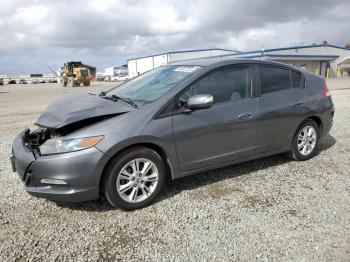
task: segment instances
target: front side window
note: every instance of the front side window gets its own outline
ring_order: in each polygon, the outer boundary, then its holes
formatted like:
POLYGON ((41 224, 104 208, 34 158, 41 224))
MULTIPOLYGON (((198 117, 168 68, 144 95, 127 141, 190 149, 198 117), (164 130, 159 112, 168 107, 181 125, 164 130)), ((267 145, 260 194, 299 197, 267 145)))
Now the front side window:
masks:
POLYGON ((188 99, 193 95, 206 94, 212 95, 214 99, 214 103, 232 102, 249 97, 251 94, 251 79, 250 66, 238 66, 216 70, 208 74, 190 86, 185 92, 181 94, 178 100, 178 108, 186 104, 188 99))
POLYGON ((260 82, 261 90, 261 94, 264 94, 283 90, 290 89, 291 87, 291 83, 290 79, 289 70, 281 68, 268 66, 263 66, 259 65, 260 82))
POLYGON ((139 76, 134 78, 115 88, 108 91, 106 95, 109 96, 115 95, 123 98, 127 98, 137 102, 151 102, 157 99, 171 89, 184 80, 198 71, 202 67, 196 66, 163 66, 147 72, 139 76))

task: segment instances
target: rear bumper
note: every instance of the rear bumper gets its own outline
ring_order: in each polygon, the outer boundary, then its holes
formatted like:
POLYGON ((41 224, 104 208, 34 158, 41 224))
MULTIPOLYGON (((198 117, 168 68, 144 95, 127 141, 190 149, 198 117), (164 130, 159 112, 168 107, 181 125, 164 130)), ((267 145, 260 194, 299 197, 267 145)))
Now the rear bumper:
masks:
POLYGON ((333 121, 335 110, 333 105, 332 108, 321 115, 321 120, 323 124, 322 129, 322 136, 327 135, 330 131, 333 125, 333 121))
POLYGON ((68 153, 45 156, 35 158, 32 152, 24 146, 24 138, 29 130, 24 130, 14 141, 12 149, 12 154, 10 160, 14 170, 25 184, 28 193, 36 197, 40 197, 56 201, 73 202, 78 202, 96 199, 99 197, 99 184, 101 175, 104 167, 108 160, 107 156, 102 152, 95 148, 91 148, 84 150, 68 153), (51 184, 43 183, 42 179, 49 179, 63 181, 65 184, 51 184))
POLYGON ((327 123, 326 124, 324 127, 322 131, 323 131, 322 134, 323 136, 328 134, 330 131, 333 125, 333 119, 331 120, 327 123))

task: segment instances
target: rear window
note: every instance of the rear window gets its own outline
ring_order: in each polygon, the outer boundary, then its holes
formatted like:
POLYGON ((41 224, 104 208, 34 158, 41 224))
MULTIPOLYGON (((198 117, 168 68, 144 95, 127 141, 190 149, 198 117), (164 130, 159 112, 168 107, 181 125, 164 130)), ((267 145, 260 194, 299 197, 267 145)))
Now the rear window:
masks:
POLYGON ((293 88, 300 88, 301 86, 301 74, 295 71, 290 71, 291 75, 292 85, 293 88))
POLYGON ((281 68, 268 66, 259 66, 260 79, 261 89, 261 94, 264 94, 289 89, 291 88, 291 82, 290 77, 289 70, 281 68))

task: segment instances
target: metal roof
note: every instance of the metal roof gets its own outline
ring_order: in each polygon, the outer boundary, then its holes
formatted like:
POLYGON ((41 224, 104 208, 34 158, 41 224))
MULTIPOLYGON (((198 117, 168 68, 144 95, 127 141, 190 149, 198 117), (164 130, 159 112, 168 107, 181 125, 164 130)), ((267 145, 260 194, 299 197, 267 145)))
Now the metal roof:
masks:
POLYGON ((265 49, 258 50, 245 52, 241 52, 236 54, 232 54, 232 56, 249 54, 260 53, 267 53, 271 52, 287 50, 300 49, 310 48, 321 47, 329 47, 341 49, 345 50, 350 51, 350 49, 349 49, 339 46, 327 44, 321 44, 317 45, 313 45, 295 46, 287 47, 283 48, 265 49))
POLYGON ((252 58, 273 57, 298 58, 318 58, 326 60, 333 60, 340 57, 337 55, 302 55, 280 54, 268 54, 271 52, 285 50, 289 50, 307 48, 323 47, 325 46, 329 47, 342 49, 347 50, 350 52, 350 49, 345 48, 340 46, 325 44, 327 45, 312 45, 296 46, 281 48, 270 49, 262 50, 258 50, 246 52, 241 52, 233 54, 226 54, 208 57, 198 58, 194 60, 206 59, 210 59, 230 57, 252 58))
POLYGON ((151 57, 164 55, 180 53, 198 52, 205 51, 216 51, 214 50, 225 51, 235 53, 240 53, 239 51, 235 50, 226 49, 218 48, 209 48, 207 49, 198 49, 188 50, 172 51, 168 52, 160 53, 144 56, 132 58, 128 59, 127 61, 139 59, 151 57))
MULTIPOLYGON (((303 45, 295 46, 280 48, 255 50, 255 51, 242 52, 235 50, 223 49, 219 48, 203 49, 190 50, 180 51, 175 51, 157 54, 146 56, 130 59, 127 61, 155 56, 172 54, 177 53, 193 52, 204 51, 219 50, 233 52, 230 54, 225 54, 206 57, 203 57, 192 59, 189 61, 210 59, 230 57, 254 58, 271 57, 293 57, 298 58, 296 57, 305 58, 322 58, 326 60, 333 60, 340 57, 337 55, 302 55, 280 54, 265 54, 268 53, 278 51, 309 48, 322 47, 329 47, 341 49, 346 50, 350 52, 350 49, 335 45, 327 44, 315 44, 313 45, 303 45)), ((177 62, 188 61, 186 60, 181 60, 177 62)))
POLYGON ((225 59, 217 58, 207 58, 203 59, 198 59, 186 60, 170 63, 169 65, 191 66, 198 66, 205 67, 210 66, 216 64, 228 64, 233 63, 231 64, 238 63, 259 63, 273 65, 280 65, 287 67, 292 67, 282 63, 268 60, 260 60, 245 58, 223 58, 225 59))
MULTIPOLYGON (((206 63, 205 61, 211 62, 211 61, 227 59, 252 59, 268 57, 274 58, 272 57, 287 58, 314 58, 320 60, 325 60, 330 61, 340 57, 337 55, 300 55, 280 54, 259 54, 255 55, 243 56, 241 57, 228 54, 224 54, 226 55, 220 55, 208 57, 195 58, 188 60, 187 59, 169 63, 170 64, 177 64, 182 63, 188 61, 198 61, 203 60, 204 62, 202 63, 206 63)), ((200 63, 202 62, 197 62, 200 63)))
POLYGON ((266 54, 265 57, 276 57, 295 58, 313 58, 317 59, 318 58, 322 60, 333 60, 340 57, 339 55, 299 55, 281 54, 266 54))

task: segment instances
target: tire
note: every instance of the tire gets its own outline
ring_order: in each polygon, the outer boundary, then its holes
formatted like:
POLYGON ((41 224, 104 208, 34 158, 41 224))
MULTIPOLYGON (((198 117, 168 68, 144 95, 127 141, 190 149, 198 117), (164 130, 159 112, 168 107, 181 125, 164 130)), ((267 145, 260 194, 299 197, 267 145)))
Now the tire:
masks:
POLYGON ((90 86, 90 82, 86 82, 82 85, 86 86, 90 86))
POLYGON ((75 85, 75 81, 73 77, 68 77, 67 86, 70 87, 74 87, 75 85))
POLYGON ((66 87, 67 85, 67 79, 65 76, 63 79, 62 77, 61 83, 62 87, 66 87))
POLYGON ((107 199, 112 206, 125 210, 133 210, 145 207, 153 201, 157 197, 164 187, 166 179, 166 171, 163 160, 159 154, 150 148, 142 147, 136 147, 123 152, 114 159, 109 165, 106 170, 103 186, 104 186, 104 192, 107 199), (138 164, 138 168, 136 171, 133 163, 138 164), (147 171, 148 172, 142 172, 142 170, 147 171))
POLYGON ((307 120, 302 123, 296 132, 292 144, 292 149, 290 153, 291 158, 297 161, 304 161, 309 159, 315 156, 319 144, 320 134, 320 130, 318 125, 312 120, 307 120), (311 133, 312 131, 312 136, 306 135, 307 132, 311 133), (304 134, 306 136, 304 139, 304 134))

